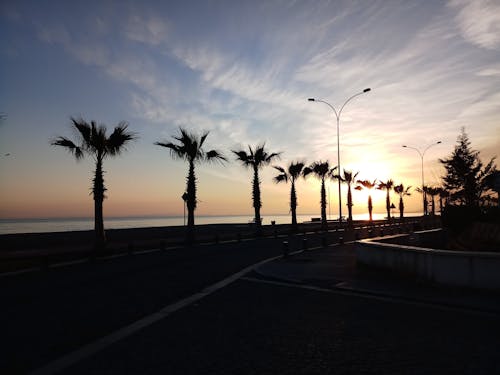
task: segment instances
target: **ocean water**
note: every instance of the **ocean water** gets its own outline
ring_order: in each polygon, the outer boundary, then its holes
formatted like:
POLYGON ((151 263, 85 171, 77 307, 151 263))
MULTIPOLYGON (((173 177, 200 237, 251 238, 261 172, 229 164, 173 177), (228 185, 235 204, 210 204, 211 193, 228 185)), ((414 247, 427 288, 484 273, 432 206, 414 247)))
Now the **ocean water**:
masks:
MULTIPOLYGON (((49 218, 47 219, 0 219, 0 234, 57 232, 87 230, 93 230, 93 218, 49 218)), ((105 229, 111 229, 174 226, 179 226, 184 225, 184 216, 171 216, 169 217, 135 217, 105 218, 105 229)), ((198 216, 194 219, 196 224, 210 224, 247 223, 252 220, 252 215, 230 216, 198 216)), ((270 225, 272 220, 277 224, 287 224, 291 223, 291 215, 263 215, 263 225, 270 225)), ((314 217, 320 217, 320 215, 309 214, 307 215, 297 215, 298 222, 310 221, 314 217)), ((368 220, 368 214, 353 214, 353 220, 368 220)), ((373 213, 373 219, 376 220, 384 219, 386 213, 373 213)), ((404 216, 418 216, 418 213, 409 213, 404 216)), ((332 215, 329 219, 334 220, 338 217, 332 215)))

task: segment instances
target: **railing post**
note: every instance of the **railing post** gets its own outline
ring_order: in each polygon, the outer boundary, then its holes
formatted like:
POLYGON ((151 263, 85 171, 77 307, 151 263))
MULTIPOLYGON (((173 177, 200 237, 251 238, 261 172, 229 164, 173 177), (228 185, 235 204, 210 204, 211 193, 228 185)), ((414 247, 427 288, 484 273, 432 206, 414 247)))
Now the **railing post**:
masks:
POLYGON ((287 241, 283 241, 282 245, 283 249, 283 257, 285 258, 289 256, 289 242, 287 241))

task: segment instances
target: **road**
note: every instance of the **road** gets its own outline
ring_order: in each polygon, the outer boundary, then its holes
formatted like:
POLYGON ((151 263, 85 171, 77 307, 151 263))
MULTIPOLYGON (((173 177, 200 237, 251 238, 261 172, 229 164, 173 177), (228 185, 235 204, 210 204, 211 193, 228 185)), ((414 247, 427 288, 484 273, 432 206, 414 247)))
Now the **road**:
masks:
POLYGON ((283 286, 252 279, 243 279, 123 340, 66 370, 66 374, 160 374, 361 374, 494 374, 500 372, 500 362, 498 356, 500 326, 498 318, 490 318, 425 306, 305 289, 297 285, 283 286))
MULTIPOLYGON (((461 369, 468 373, 500 373, 497 350, 500 345, 500 326, 498 316, 487 316, 408 303, 404 301, 392 301, 319 289, 304 289, 302 285, 281 285, 256 274, 250 274, 212 294, 189 305, 65 369, 67 374, 120 373, 350 373, 441 373, 445 370, 461 369)), ((0 295, 3 301, 0 317, 2 331, 0 373, 28 373, 114 332, 175 302, 190 296, 252 264, 281 253, 283 238, 257 240, 170 250, 70 266, 0 278, 0 295)), ((319 245, 321 237, 309 236, 309 247, 319 245)), ((302 243, 300 239, 291 242, 292 249, 302 243)))
POLYGON ((263 259, 279 254, 281 248, 275 245, 279 239, 261 239, 263 240, 170 250, 140 255, 126 256, 114 259, 50 269, 46 272, 33 272, 0 278, 0 296, 2 303, 0 314, 1 329, 0 344, 2 355, 0 359, 0 373, 19 373, 37 368, 47 362, 158 310, 164 306, 197 292, 205 287, 263 259))

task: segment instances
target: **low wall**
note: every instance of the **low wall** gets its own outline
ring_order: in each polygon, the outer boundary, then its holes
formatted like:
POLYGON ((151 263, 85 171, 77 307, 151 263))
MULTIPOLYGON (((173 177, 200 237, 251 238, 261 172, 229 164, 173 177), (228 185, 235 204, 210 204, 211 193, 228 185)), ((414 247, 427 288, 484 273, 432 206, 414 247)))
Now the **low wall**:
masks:
MULTIPOLYGON (((401 235, 357 241, 355 250, 357 261, 363 264, 415 275, 429 281, 449 285, 491 289, 500 289, 500 252, 476 252, 439 250, 416 246, 384 242, 392 239, 396 242, 403 243, 409 240, 409 236, 413 236, 409 242, 413 242, 415 237, 421 237, 426 235, 425 231, 409 235, 401 235)), ((435 235, 437 231, 433 231, 431 235, 435 235)))

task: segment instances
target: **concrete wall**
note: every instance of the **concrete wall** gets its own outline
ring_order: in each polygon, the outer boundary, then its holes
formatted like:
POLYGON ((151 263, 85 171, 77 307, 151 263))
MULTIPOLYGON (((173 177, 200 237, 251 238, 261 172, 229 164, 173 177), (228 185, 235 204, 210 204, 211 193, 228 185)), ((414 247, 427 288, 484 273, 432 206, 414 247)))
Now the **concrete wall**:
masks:
MULTIPOLYGON (((357 241, 356 246, 356 253, 357 261, 363 264, 415 275, 429 281, 449 285, 493 289, 500 289, 500 252, 473 252, 442 250, 413 246, 407 246, 393 243, 381 242, 382 238, 357 241)), ((417 236, 425 235, 425 232, 418 232, 417 236)), ((395 238, 409 235, 400 235, 391 237, 395 238)))

